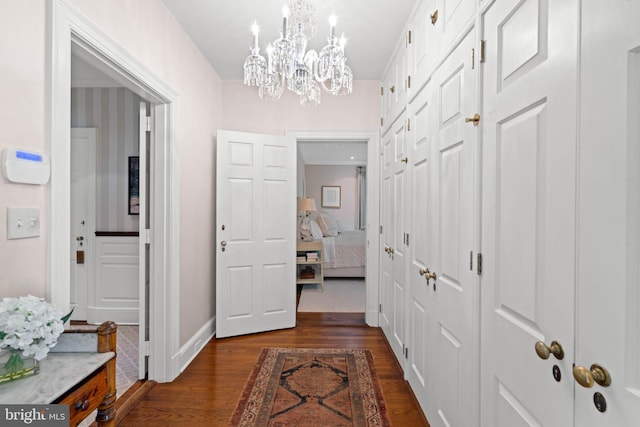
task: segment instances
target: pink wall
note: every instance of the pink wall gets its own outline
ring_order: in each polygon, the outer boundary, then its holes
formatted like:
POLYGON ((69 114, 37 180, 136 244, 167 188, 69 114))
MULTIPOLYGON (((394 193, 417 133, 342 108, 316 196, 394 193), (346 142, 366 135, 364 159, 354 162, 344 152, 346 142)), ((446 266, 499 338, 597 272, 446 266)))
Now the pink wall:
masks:
POLYGON ((321 102, 318 106, 301 106, 297 96, 286 90, 281 99, 275 102, 262 100, 258 97, 257 88, 245 86, 242 81, 223 81, 223 127, 227 130, 284 135, 287 130, 378 130, 380 121, 380 82, 371 80, 355 80, 353 93, 346 96, 333 96, 323 92, 321 102))
MULTIPOLYGON (((30 149, 45 150, 45 81, 43 73, 45 69, 45 10, 46 2, 39 0, 3 2, 0 15, 0 27, 4 36, 0 37, 0 118, 0 149, 16 145, 30 149), (10 33, 19 37, 9 37, 10 33)), ((45 204, 45 186, 9 183, 0 176, 0 297, 31 294, 42 297, 45 293, 46 255, 45 237, 47 230, 45 204), (6 240, 7 207, 40 207, 41 237, 15 240, 6 240)))
POLYGON ((351 230, 355 229, 356 218, 357 214, 357 189, 356 166, 335 165, 306 165, 305 170, 306 186, 307 196, 315 199, 317 208, 323 210, 336 219, 339 220, 346 230, 351 230), (322 207, 321 186, 341 186, 341 208, 326 208, 322 207))

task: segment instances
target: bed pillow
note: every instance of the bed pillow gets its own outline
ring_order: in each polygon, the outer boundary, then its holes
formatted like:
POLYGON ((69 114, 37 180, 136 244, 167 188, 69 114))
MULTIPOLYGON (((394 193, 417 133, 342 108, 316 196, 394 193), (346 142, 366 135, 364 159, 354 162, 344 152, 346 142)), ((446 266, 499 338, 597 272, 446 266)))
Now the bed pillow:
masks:
POLYGON ((322 239, 323 235, 323 232, 321 228, 316 220, 311 220, 310 222, 311 232, 313 239, 316 240, 322 239))
POLYGON ((317 221, 319 225, 322 230, 324 236, 334 237, 338 235, 338 227, 335 219, 329 215, 325 213, 319 213, 318 218, 317 216, 317 221))
POLYGON ((315 220, 322 232, 323 236, 328 236, 328 230, 327 225, 324 219, 319 215, 315 220))

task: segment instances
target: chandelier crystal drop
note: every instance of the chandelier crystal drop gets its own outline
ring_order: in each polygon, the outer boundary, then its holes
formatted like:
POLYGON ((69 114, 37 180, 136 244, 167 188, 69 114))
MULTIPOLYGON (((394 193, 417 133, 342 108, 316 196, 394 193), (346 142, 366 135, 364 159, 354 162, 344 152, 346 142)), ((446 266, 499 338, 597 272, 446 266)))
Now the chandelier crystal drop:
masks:
POLYGON ((352 92, 353 73, 346 63, 347 59, 344 54, 346 40, 343 35, 339 40, 335 35, 336 17, 331 15, 328 41, 328 44, 317 53, 314 49, 307 50, 308 40, 314 37, 317 31, 315 8, 303 0, 293 0, 290 4, 283 7, 283 15, 281 37, 266 47, 266 58, 260 54, 258 42, 259 27, 255 23, 252 27, 253 43, 250 47, 251 54, 244 61, 244 85, 258 87, 258 93, 261 98, 275 101, 279 99, 286 88, 299 96, 301 105, 316 105, 320 103, 321 89, 333 95, 346 95, 352 92))

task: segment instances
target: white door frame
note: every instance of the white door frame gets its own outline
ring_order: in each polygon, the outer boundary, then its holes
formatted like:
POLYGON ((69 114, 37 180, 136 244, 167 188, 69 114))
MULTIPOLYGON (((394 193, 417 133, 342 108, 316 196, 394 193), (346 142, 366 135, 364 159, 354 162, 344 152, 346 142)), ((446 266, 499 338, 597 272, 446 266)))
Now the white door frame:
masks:
POLYGON ((379 131, 366 130, 287 130, 285 135, 295 137, 297 142, 304 141, 366 141, 367 145, 367 217, 366 238, 368 243, 366 249, 366 301, 365 322, 370 326, 376 327, 380 324, 378 318, 379 308, 379 289, 378 285, 379 277, 379 260, 378 262, 380 216, 379 209, 379 131))
POLYGON ((67 0, 54 0, 47 3, 47 76, 48 81, 47 102, 46 145, 51 157, 52 169, 50 183, 47 187, 47 248, 46 297, 55 305, 64 310, 70 306, 70 274, 68 261, 70 224, 70 127, 71 61, 72 51, 130 90, 151 102, 155 117, 152 189, 152 222, 154 226, 149 236, 152 243, 150 310, 149 378, 159 382, 172 381, 179 373, 179 223, 179 179, 177 151, 175 147, 175 105, 177 94, 143 65, 100 30, 67 0))

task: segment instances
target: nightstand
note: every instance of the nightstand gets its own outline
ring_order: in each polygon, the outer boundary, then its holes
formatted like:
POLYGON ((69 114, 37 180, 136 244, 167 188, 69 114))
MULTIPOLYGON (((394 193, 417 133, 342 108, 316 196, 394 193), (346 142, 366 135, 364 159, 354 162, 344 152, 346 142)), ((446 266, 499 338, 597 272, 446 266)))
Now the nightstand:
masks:
POLYGON ((323 275, 322 246, 322 240, 305 241, 299 240, 297 241, 296 276, 296 284, 319 284, 322 291, 323 289, 323 275))

